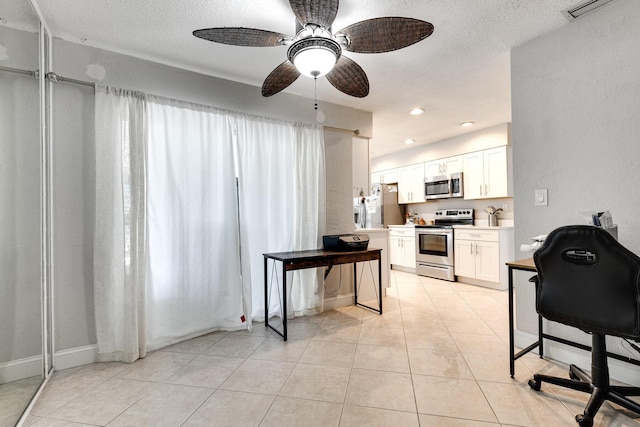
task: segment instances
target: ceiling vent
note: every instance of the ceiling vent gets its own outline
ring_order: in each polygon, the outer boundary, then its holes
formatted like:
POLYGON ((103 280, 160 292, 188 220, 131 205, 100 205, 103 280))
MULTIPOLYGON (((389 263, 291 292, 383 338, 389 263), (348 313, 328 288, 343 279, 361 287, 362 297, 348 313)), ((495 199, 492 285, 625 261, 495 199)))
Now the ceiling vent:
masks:
POLYGON ((587 0, 573 6, 566 10, 562 12, 567 20, 572 21, 594 11, 612 0, 587 0))

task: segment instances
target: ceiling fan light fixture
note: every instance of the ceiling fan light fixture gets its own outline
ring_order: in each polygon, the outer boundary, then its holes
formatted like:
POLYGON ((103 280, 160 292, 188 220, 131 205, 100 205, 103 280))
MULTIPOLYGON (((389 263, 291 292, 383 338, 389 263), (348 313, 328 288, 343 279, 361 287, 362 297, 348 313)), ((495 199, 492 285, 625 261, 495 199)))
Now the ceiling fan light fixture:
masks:
POLYGON ((339 44, 331 39, 323 37, 309 37, 295 42, 288 48, 288 58, 302 75, 315 78, 324 76, 332 70, 341 54, 341 49, 339 44))

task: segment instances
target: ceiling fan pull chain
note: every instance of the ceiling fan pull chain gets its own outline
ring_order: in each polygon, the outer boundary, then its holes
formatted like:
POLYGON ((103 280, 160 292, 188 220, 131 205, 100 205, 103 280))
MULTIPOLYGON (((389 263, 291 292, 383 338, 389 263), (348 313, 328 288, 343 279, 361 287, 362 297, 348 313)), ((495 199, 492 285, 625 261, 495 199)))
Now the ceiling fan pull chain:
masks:
POLYGON ((314 77, 314 108, 317 112, 318 109, 317 94, 317 77, 314 77))

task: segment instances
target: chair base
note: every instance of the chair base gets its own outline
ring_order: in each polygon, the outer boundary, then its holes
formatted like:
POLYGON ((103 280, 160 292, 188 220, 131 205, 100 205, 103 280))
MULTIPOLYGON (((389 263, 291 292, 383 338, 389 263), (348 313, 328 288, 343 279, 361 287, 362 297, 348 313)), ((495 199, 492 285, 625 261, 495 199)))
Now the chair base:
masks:
POLYGON ((540 374, 535 374, 533 379, 529 380, 528 385, 534 390, 539 391, 541 387, 541 383, 544 382, 591 394, 591 396, 584 410, 584 414, 579 414, 575 417, 577 422, 580 427, 593 427, 593 419, 604 401, 608 400, 636 413, 640 414, 640 404, 628 399, 627 396, 640 396, 640 387, 618 386, 614 386, 609 384, 608 372, 606 372, 606 381, 598 381, 602 384, 596 386, 590 375, 575 365, 570 365, 569 373, 570 379, 556 377, 540 374))

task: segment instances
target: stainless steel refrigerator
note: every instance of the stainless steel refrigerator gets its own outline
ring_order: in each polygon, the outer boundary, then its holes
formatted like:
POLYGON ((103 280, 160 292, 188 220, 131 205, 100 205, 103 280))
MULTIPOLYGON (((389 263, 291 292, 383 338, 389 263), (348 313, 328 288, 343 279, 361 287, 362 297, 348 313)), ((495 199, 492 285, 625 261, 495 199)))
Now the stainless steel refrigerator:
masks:
POLYGON ((363 197, 354 198, 354 220, 358 228, 385 228, 389 225, 393 225, 404 224, 405 220, 404 206, 398 204, 398 198, 397 185, 391 184, 375 184, 373 187, 373 194, 363 197), (364 213, 365 221, 361 221, 364 213))

